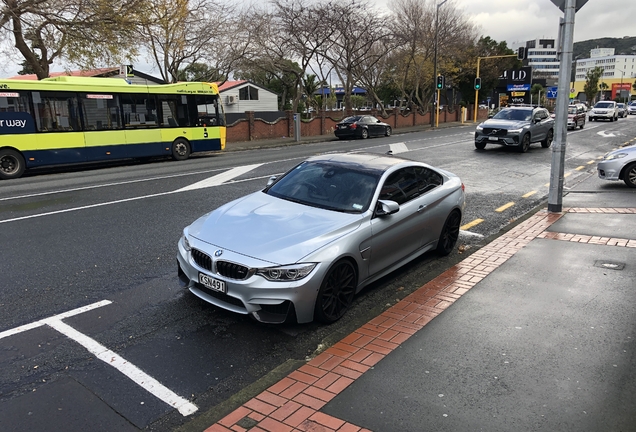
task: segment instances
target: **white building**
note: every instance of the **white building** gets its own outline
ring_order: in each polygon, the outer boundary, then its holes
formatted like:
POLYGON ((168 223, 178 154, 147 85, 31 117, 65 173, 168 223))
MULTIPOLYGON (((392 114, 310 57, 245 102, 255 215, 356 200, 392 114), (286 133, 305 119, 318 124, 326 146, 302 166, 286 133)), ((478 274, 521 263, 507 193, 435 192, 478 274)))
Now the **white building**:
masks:
POLYGON ((587 73, 596 67, 600 67, 604 69, 603 78, 608 79, 615 79, 627 81, 632 81, 632 78, 636 77, 636 55, 615 55, 615 48, 597 48, 590 51, 590 58, 576 60, 576 66, 575 81, 585 81, 587 73))
POLYGON ((278 111, 278 95, 265 88, 246 80, 228 81, 219 86, 219 92, 224 108, 224 113, 243 113, 249 111, 261 112, 266 111, 278 111))
POLYGON ((557 55, 557 51, 554 39, 537 39, 535 40, 527 41, 525 45, 526 49, 526 58, 527 66, 532 67, 533 75, 533 79, 558 79, 559 69, 560 64, 557 55))

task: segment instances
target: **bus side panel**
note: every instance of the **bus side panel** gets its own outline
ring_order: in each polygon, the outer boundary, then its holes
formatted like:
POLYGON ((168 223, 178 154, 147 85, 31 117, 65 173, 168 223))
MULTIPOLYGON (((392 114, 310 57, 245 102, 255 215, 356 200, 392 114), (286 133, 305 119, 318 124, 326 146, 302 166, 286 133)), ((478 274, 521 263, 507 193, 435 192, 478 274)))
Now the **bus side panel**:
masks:
POLYGON ((85 161, 85 153, 84 132, 62 132, 58 133, 52 132, 50 133, 39 133, 35 135, 36 151, 28 156, 27 166, 36 166, 75 163, 80 163, 85 161), (31 156, 35 160, 30 160, 31 156))
POLYGON ((225 127, 198 127, 196 128, 171 128, 162 130, 162 139, 168 148, 176 138, 185 138, 191 143, 191 150, 193 153, 197 152, 216 151, 224 149, 223 141, 221 139, 221 133, 225 134, 225 127))
POLYGON ((97 161, 127 158, 126 151, 126 133, 122 130, 114 130, 110 131, 89 131, 85 132, 86 156, 86 161, 97 161))
POLYGON ((160 129, 127 129, 125 132, 125 140, 126 144, 124 145, 125 149, 126 157, 136 158, 140 157, 163 156, 167 156, 171 154, 171 145, 165 145, 162 141, 162 133, 160 129))

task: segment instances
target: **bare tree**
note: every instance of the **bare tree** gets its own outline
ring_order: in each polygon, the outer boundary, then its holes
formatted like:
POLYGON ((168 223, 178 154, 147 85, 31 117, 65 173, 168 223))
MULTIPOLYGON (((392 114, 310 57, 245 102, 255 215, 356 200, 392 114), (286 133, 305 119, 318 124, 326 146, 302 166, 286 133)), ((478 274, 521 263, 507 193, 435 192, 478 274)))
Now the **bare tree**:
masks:
POLYGON ((86 68, 94 67, 100 62, 120 62, 124 59, 132 58, 136 53, 136 45, 132 43, 134 30, 142 3, 140 0, 124 0, 113 3, 105 0, 3 0, 0 12, 0 31, 13 41, 16 48, 30 69, 41 79, 48 77, 50 65, 57 60, 64 60, 86 68))

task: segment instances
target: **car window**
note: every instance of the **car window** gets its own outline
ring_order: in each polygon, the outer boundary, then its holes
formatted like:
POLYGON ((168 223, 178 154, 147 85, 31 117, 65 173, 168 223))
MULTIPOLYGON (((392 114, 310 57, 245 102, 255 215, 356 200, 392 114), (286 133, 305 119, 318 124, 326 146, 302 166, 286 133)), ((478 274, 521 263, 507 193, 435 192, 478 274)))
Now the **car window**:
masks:
POLYGON ((391 174, 384 183, 381 189, 379 199, 394 201, 401 205, 435 188, 443 183, 443 177, 434 171, 424 167, 407 167, 399 170, 391 174))
POLYGON ((357 122, 361 120, 361 117, 359 116, 350 116, 352 117, 348 117, 342 120, 341 123, 353 123, 357 122))
POLYGON ((610 102, 599 102, 593 107, 596 108, 612 108, 614 107, 614 103, 610 102))
POLYGON ((501 119, 523 121, 530 121, 532 117, 532 110, 516 109, 504 109, 496 114, 493 118, 496 119, 501 119))
POLYGON ((568 114, 577 114, 577 107, 573 106, 569 106, 571 107, 568 107, 568 114))
POLYGON ((283 199, 315 207, 342 212, 361 213, 368 209, 379 179, 378 173, 359 170, 347 164, 337 164, 306 161, 291 170, 263 192, 283 199))

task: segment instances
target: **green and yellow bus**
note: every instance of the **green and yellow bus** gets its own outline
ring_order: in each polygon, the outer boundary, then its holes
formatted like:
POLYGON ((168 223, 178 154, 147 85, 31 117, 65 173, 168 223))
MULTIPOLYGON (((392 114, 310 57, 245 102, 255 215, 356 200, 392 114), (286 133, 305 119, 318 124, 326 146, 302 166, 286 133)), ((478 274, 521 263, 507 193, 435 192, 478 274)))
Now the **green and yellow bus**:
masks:
POLYGON ((64 76, 37 81, 23 80, 0 80, 0 179, 18 178, 28 169, 36 167, 161 156, 170 156, 176 160, 186 160, 192 152, 220 151, 224 149, 226 137, 225 120, 217 85, 212 83, 190 82, 162 85, 130 85, 124 79, 73 77, 64 76))

